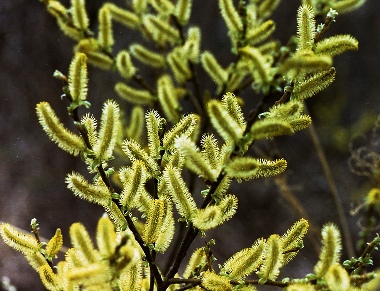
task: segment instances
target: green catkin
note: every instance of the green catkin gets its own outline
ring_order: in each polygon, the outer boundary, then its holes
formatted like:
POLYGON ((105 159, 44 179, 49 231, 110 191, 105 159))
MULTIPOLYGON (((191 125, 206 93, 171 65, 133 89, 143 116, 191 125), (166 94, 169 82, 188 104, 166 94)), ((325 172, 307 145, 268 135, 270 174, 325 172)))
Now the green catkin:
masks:
POLYGON ((297 33, 299 41, 297 50, 311 50, 313 46, 314 42, 314 37, 316 28, 315 25, 314 12, 312 7, 308 5, 301 5, 297 12, 297 33))
POLYGON ((261 42, 265 40, 273 33, 276 28, 276 23, 272 20, 267 20, 267 21, 256 27, 254 27, 248 30, 246 34, 246 38, 248 42, 251 46, 256 45, 261 42))
POLYGON ((320 41, 316 44, 315 52, 318 54, 326 54, 332 56, 340 55, 341 54, 348 50, 357 50, 358 48, 358 41, 353 37, 349 35, 335 35, 337 36, 332 36, 328 38, 326 38, 320 41))
POLYGON ((109 9, 105 6, 105 7, 100 8, 98 17, 99 19, 99 24, 98 41, 99 45, 108 53, 112 53, 112 48, 114 44, 114 39, 113 35, 112 22, 111 13, 109 9))
POLYGON ((207 51, 206 51, 201 54, 201 60, 203 67, 210 76, 215 83, 219 86, 221 86, 227 81, 228 75, 227 71, 222 68, 215 58, 211 52, 207 51))
POLYGON ((106 186, 100 185, 95 185, 91 184, 81 175, 77 173, 73 172, 67 175, 66 180, 67 187, 77 196, 84 200, 104 206, 108 205, 111 199, 111 194, 109 190, 106 186))
POLYGON ((177 138, 182 135, 189 137, 196 131, 199 123, 199 118, 197 115, 193 114, 189 114, 180 119, 170 130, 165 133, 163 140, 163 147, 167 150, 171 149, 174 145, 176 138, 177 138))
POLYGON ((64 19, 58 18, 57 19, 57 24, 61 31, 68 37, 75 41, 80 41, 83 37, 81 33, 78 29, 67 24, 67 23, 64 19))
POLYGON ((212 100, 207 105, 207 111, 210 117, 211 122, 214 127, 223 138, 223 140, 237 143, 242 136, 244 128, 242 128, 228 112, 223 106, 220 101, 212 100))
POLYGON ((193 142, 187 137, 182 136, 177 138, 175 144, 175 148, 177 148, 180 153, 185 157, 185 163, 186 167, 192 171, 205 179, 209 181, 215 181, 217 177, 218 172, 212 169, 211 166, 207 161, 204 156, 199 150, 196 146, 194 142, 193 142))
POLYGON ((191 78, 192 74, 188 64, 185 60, 186 60, 186 57, 181 49, 176 49, 167 55, 167 60, 176 80, 179 84, 183 84, 184 83, 191 78))
POLYGON ((98 255, 94 247, 90 237, 85 227, 80 223, 75 223, 71 225, 70 229, 70 233, 71 243, 73 247, 79 251, 81 255, 81 259, 88 264, 95 263, 98 259, 98 255))
POLYGON ((134 57, 141 62, 145 64, 156 68, 160 68, 164 66, 165 64, 165 60, 163 56, 162 55, 147 49, 141 45, 137 44, 134 44, 130 46, 130 51, 133 57, 134 57))
POLYGON ((155 200, 152 200, 149 207, 149 211, 147 215, 146 221, 142 234, 142 239, 143 237, 145 243, 148 244, 152 244, 156 242, 161 232, 162 225, 164 220, 165 212, 165 203, 163 200, 157 199, 153 199, 155 200))
POLYGON ((73 133, 64 127, 64 126, 59 120, 54 111, 51 107, 49 103, 45 102, 41 102, 36 105, 36 110, 39 122, 42 126, 43 129, 47 134, 60 148, 73 155, 78 155, 82 151, 86 149, 86 146, 83 140, 80 136, 73 133))
POLYGON ((197 208, 196 209, 196 204, 187 187, 183 179, 179 170, 171 167, 167 167, 163 173, 163 177, 165 182, 167 186, 168 191, 177 209, 179 214, 187 221, 191 220, 194 216, 196 212, 197 208))
POLYGON ((146 152, 137 141, 133 140, 125 140, 123 143, 122 148, 124 152, 130 160, 132 162, 136 161, 137 160, 141 160, 144 164, 148 171, 149 177, 153 176, 154 178, 160 172, 159 167, 157 164, 156 160, 147 154, 146 152))
POLYGON ((173 205, 168 196, 161 196, 160 199, 163 199, 165 203, 164 213, 164 217, 161 229, 155 243, 155 248, 158 252, 163 253, 168 249, 173 238, 175 231, 175 221, 173 215, 173 205))
POLYGON ((134 11, 140 14, 141 14, 146 10, 148 2, 147 0, 132 0, 132 4, 134 11))
POLYGON ((365 3, 366 3, 366 0, 343 0, 341 1, 337 1, 330 4, 331 8, 335 10, 339 13, 346 13, 351 11, 360 7, 365 3))
POLYGON ((251 66, 251 70, 253 74, 256 83, 261 86, 268 84, 271 80, 271 70, 267 60, 261 53, 257 48, 251 47, 245 47, 241 49, 239 49, 239 51, 248 62, 250 62, 251 66))
POLYGON ((277 7, 280 3, 280 0, 262 0, 257 9, 257 14, 258 12, 259 17, 264 18, 268 18, 277 7))
POLYGON ((265 251, 264 255, 265 259, 262 265, 258 274, 259 278, 259 283, 264 284, 268 280, 275 280, 278 276, 281 268, 283 264, 284 257, 283 253, 282 242, 280 236, 276 234, 272 234, 268 239, 266 243, 265 251))
POLYGON ((45 264, 39 268, 39 273, 41 281, 45 287, 49 290, 57 290, 61 289, 59 285, 57 275, 56 275, 48 264, 45 264))
POLYGON ((85 9, 85 0, 71 0, 71 6, 72 6, 71 10, 72 18, 74 26, 83 31, 87 31, 89 24, 89 19, 87 13, 85 9))
POLYGON ((350 278, 347 272, 342 266, 338 264, 333 264, 329 269, 325 277, 328 287, 332 290, 346 291, 351 290, 350 287, 350 278))
POLYGON ((49 13, 58 20, 65 21, 67 21, 66 20, 68 16, 66 7, 61 4, 60 2, 56 1, 49 1, 46 8, 49 13))
POLYGON ((120 202, 123 207, 129 211, 134 208, 138 207, 138 202, 146 180, 146 169, 144 162, 140 160, 135 160, 133 163, 131 168, 127 170, 123 168, 119 171, 120 178, 123 182, 124 186, 122 192, 120 196, 120 202))
POLYGON ((69 67, 68 82, 69 91, 73 102, 77 102, 81 101, 86 100, 88 88, 88 83, 87 62, 86 64, 87 56, 83 53, 76 53, 69 67))
POLYGON ((117 103, 111 100, 109 100, 104 104, 102 112, 100 129, 98 137, 98 142, 95 144, 93 149, 98 158, 103 161, 109 160, 112 156, 113 150, 116 144, 118 138, 120 127, 120 111, 119 107, 117 103))
POLYGON ((242 31, 243 27, 243 23, 240 17, 240 16, 234 6, 232 0, 219 0, 219 7, 221 11, 221 13, 230 32, 235 33, 242 31))
POLYGON ((141 142, 144 131, 144 109, 140 106, 134 106, 131 113, 131 117, 129 122, 129 126, 125 129, 125 136, 130 139, 133 139, 139 142, 141 142))
POLYGON ((103 258, 110 258, 114 253, 117 242, 116 238, 117 234, 116 234, 114 225, 111 221, 107 216, 108 215, 103 215, 99 220, 98 222, 96 234, 96 240, 99 251, 103 258))
POLYGON ((149 91, 145 90, 136 89, 125 84, 126 83, 118 82, 115 86, 115 90, 118 95, 122 98, 134 104, 139 105, 152 105, 155 100, 155 98, 151 95, 149 91))
POLYGON ((202 247, 195 250, 192 254, 185 269, 183 273, 183 277, 186 278, 192 278, 195 274, 196 270, 202 270, 203 267, 206 266, 207 262, 207 258, 205 250, 206 249, 202 247))
POLYGON ((330 267, 339 261, 341 249, 342 249, 341 238, 340 232, 336 225, 330 223, 323 226, 322 231, 322 242, 323 246, 319 256, 319 260, 315 266, 314 269, 315 274, 320 278, 324 277, 328 271, 330 267))
POLYGON ((56 231, 54 236, 50 239, 45 248, 45 254, 48 259, 52 259, 56 257, 56 256, 62 247, 63 243, 63 239, 61 229, 58 228, 56 231))
POLYGON ((285 254, 284 255, 284 264, 286 264, 294 258, 298 253, 299 252, 294 250, 298 249, 296 248, 301 249, 303 244, 303 239, 307 232, 309 225, 309 224, 307 220, 302 218, 291 226, 283 236, 281 237, 285 254), (292 252, 287 252, 287 251, 291 251, 292 252))
POLYGON ((202 274, 202 286, 207 289, 205 290, 214 291, 228 291, 232 289, 232 287, 227 277, 219 275, 211 271, 207 271, 202 274))
POLYGON ((179 121, 180 115, 180 108, 177 95, 175 89, 174 85, 170 76, 171 75, 163 75, 158 79, 157 83, 158 99, 165 114, 167 118, 170 122, 175 123, 179 121))
POLYGON ((108 3, 103 6, 106 7, 111 13, 113 21, 114 20, 125 26, 129 27, 130 28, 135 28, 140 24, 140 20, 139 16, 134 13, 124 9, 120 8, 112 3, 108 3))
POLYGON ((201 32, 200 28, 195 26, 193 26, 188 29, 186 42, 185 43, 182 48, 182 49, 184 53, 183 53, 190 61, 194 63, 198 63, 199 61, 200 52, 201 32))
POLYGON ((0 226, 0 234, 3 240, 7 245, 16 250, 24 254, 31 254, 39 252, 40 246, 38 242, 34 236, 28 233, 26 234, 22 232, 16 228, 6 223, 2 223, 0 226))
POLYGON ((225 274, 229 278, 239 280, 244 278, 259 268, 262 263, 264 259, 265 240, 261 238, 261 239, 256 240, 254 244, 250 248, 246 248, 236 253, 224 263, 221 270, 221 274, 225 274))
POLYGON ((305 99, 312 96, 316 94, 330 85, 334 81, 335 77, 335 72, 336 72, 334 67, 329 69, 315 74, 307 78, 300 82, 296 83, 292 92, 291 97, 292 99, 301 100, 305 99))
POLYGON ((148 14, 143 18, 143 22, 146 27, 156 41, 161 44, 163 42, 168 42, 172 44, 178 43, 180 39, 179 32, 176 28, 172 27, 168 22, 163 20, 160 18, 153 15, 148 14))
POLYGON ((191 12, 192 2, 194 1, 190 0, 178 0, 177 5, 176 3, 174 14, 177 18, 178 22, 183 26, 187 24, 189 20, 191 12))
POLYGON ((160 135, 162 130, 163 124, 165 121, 160 116, 157 111, 153 110, 151 110, 147 112, 145 116, 147 132, 148 139, 149 155, 155 159, 158 159, 160 154, 160 144, 161 146, 160 135))
POLYGON ((131 60, 131 58, 129 52, 125 50, 121 50, 118 54, 116 58, 116 66, 118 71, 120 75, 126 79, 127 81, 133 77, 136 73, 137 69, 134 66, 131 60))

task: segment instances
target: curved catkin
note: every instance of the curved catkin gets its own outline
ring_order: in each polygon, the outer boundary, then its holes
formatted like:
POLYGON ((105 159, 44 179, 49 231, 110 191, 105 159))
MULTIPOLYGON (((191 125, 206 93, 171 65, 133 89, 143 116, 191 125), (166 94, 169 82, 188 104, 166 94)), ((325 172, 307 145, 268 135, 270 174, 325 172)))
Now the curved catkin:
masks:
POLYGON ((314 269, 315 274, 320 278, 321 278, 327 273, 329 269, 333 264, 338 263, 340 257, 340 253, 342 248, 341 240, 341 236, 338 228, 334 223, 329 223, 324 225, 322 229, 322 242, 323 246, 319 256, 319 260, 315 266, 314 269))
POLYGON ((198 270, 202 270, 203 267, 206 266, 207 262, 207 257, 206 252, 204 247, 197 249, 193 252, 183 273, 183 277, 186 278, 190 278, 193 273, 198 269, 198 270))
POLYGON ((207 105, 207 111, 210 117, 210 120, 213 126, 222 137, 226 141, 235 142, 236 144, 242 136, 244 128, 234 119, 224 107, 220 101, 216 100, 211 100, 207 105))
POLYGON ((50 239, 45 248, 45 254, 47 257, 52 259, 56 257, 56 256, 60 250, 63 244, 63 239, 61 229, 58 228, 55 233, 53 237, 50 239))
POLYGON ((160 135, 163 128, 162 128, 165 121, 164 119, 160 117, 159 113, 155 110, 151 110, 147 112, 145 116, 147 132, 148 142, 149 151, 149 155, 154 158, 158 158, 160 153, 160 147, 161 143, 160 139, 160 135))
POLYGON ((346 13, 358 8, 363 5, 366 1, 367 0, 345 0, 341 1, 334 2, 331 4, 331 8, 335 10, 339 13, 346 13))
POLYGON ((70 64, 68 78, 68 86, 71 97, 73 102, 78 102, 84 100, 86 100, 88 87, 88 83, 87 62, 86 64, 87 58, 84 53, 75 53, 74 57, 70 64))
POLYGON ((184 83, 191 78, 192 74, 187 61, 185 61, 187 56, 185 55, 183 50, 179 49, 176 49, 167 55, 167 60, 176 80, 179 84, 183 84, 184 83))
POLYGON ((149 177, 152 176, 157 176, 160 171, 159 167, 155 159, 148 155, 146 151, 142 148, 140 144, 134 140, 126 140, 123 142, 122 149, 123 151, 132 162, 136 160, 141 160, 144 164, 148 171, 149 177))
POLYGON ((99 43, 102 48, 106 51, 110 53, 112 51, 112 47, 114 43, 113 31, 112 26, 112 19, 110 10, 105 6, 103 6, 99 11, 98 17, 99 21, 98 43, 99 43))
POLYGON ((95 153, 99 160, 104 161, 109 160, 112 156, 113 150, 115 146, 117 141, 120 128, 120 111, 119 107, 117 103, 111 100, 109 100, 104 104, 102 112, 100 128, 97 143, 95 144, 93 149, 95 153))
POLYGON ((207 289, 205 290, 214 291, 227 291, 232 290, 232 287, 227 277, 219 275, 214 272, 210 271, 207 271, 202 274, 202 286, 207 289))
POLYGON ((81 30, 87 30, 89 25, 89 19, 87 13, 85 9, 85 0, 71 0, 71 10, 72 18, 74 26, 81 30))
POLYGON ((341 54, 348 50, 358 50, 358 40, 353 37, 349 35, 336 35, 324 39, 320 41, 316 44, 315 52, 318 54, 326 54, 332 56, 340 55, 341 54))
POLYGON ((0 226, 0 235, 3 240, 7 245, 16 250, 19 251, 25 255, 34 253, 39 252, 40 247, 38 242, 34 236, 28 233, 24 233, 7 223, 2 223, 0 226))
POLYGON ((124 83, 120 82, 117 82, 115 86, 115 90, 118 95, 122 98, 134 104, 141 105, 152 105, 155 100, 155 98, 151 95, 149 91, 137 89, 129 86, 124 83))
POLYGON ((89 263, 93 263, 97 261, 98 259, 98 255, 94 247, 88 232, 87 231, 83 224, 79 223, 75 223, 71 225, 70 230, 70 235, 71 243, 75 249, 76 249, 81 252, 81 257, 84 261, 85 262, 89 263))
POLYGON ((197 209, 196 204, 184 180, 183 179, 179 170, 175 168, 169 166, 164 170, 163 174, 163 178, 167 187, 167 189, 177 209, 179 214, 187 221, 192 219, 197 209))
POLYGON ((315 17, 313 9, 310 5, 303 5, 298 8, 297 14, 297 33, 299 41, 297 50, 308 50, 312 49, 314 43, 315 29, 316 31, 315 22, 315 17))
POLYGON ((82 151, 86 149, 86 146, 83 140, 80 136, 73 133, 64 127, 64 126, 59 120, 54 111, 51 107, 49 103, 45 102, 39 102, 36 107, 36 111, 38 118, 39 122, 42 126, 43 129, 47 134, 60 148, 73 155, 78 155, 82 151))
POLYGON ((144 123, 144 109, 140 106, 134 106, 132 110, 131 115, 128 126, 125 129, 125 136, 130 139, 133 139, 139 142, 142 142, 145 124, 144 123))
POLYGON ((164 148, 167 149, 171 149, 174 145, 176 138, 177 138, 182 135, 189 137, 195 132, 199 123, 199 119, 197 115, 193 114, 190 114, 183 117, 168 131, 164 134, 163 143, 164 148))
POLYGON ((178 1, 175 7, 174 14, 177 18, 178 22, 183 26, 187 24, 189 20, 191 11, 192 3, 194 1, 190 0, 178 0, 178 1))
POLYGON ((268 84, 271 80, 271 72, 270 67, 267 60, 261 53, 258 49, 253 47, 248 46, 241 49, 239 49, 239 53, 241 53, 244 58, 250 63, 251 69, 256 83, 262 86, 268 84))
POLYGON ((297 100, 302 100, 312 96, 316 94, 321 91, 327 87, 334 81, 336 72, 334 67, 321 72, 316 73, 313 75, 295 84, 291 97, 297 100))
POLYGON ((59 281, 56 274, 53 271, 50 266, 46 263, 40 267, 38 271, 40 276, 41 281, 45 287, 49 290, 57 290, 61 289, 60 286, 59 281))
POLYGON ((114 253, 117 242, 116 237, 115 227, 114 226, 110 219, 105 215, 103 215, 99 220, 98 222, 96 234, 96 240, 99 251, 103 258, 110 258, 114 253))
POLYGON ((264 258, 265 240, 261 238, 255 241, 253 245, 249 248, 242 249, 242 250, 236 253, 225 262, 222 267, 221 272, 222 274, 226 274, 228 278, 239 280, 249 275, 257 269, 258 269, 263 262, 264 258))
POLYGON ((153 199, 150 204, 149 209, 144 227, 142 234, 143 241, 147 244, 152 244, 156 242, 160 234, 165 215, 165 201, 158 199, 153 199))
POLYGON ((214 82, 218 85, 221 86, 227 81, 228 75, 227 71, 221 67, 221 66, 216 59, 212 53, 208 51, 206 51, 201 54, 201 59, 202 65, 205 70, 209 75, 214 82))
POLYGON ((128 51, 124 50, 122 50, 117 54, 116 59, 116 66, 119 73, 119 74, 127 80, 131 79, 136 73, 137 69, 134 66, 131 60, 131 57, 128 51))
POLYGON ((180 38, 178 29, 174 28, 169 22, 165 21, 161 18, 154 15, 148 14, 143 18, 143 22, 149 32, 150 32, 157 42, 161 43, 168 42, 172 44, 179 42, 180 38))
POLYGON ((276 28, 276 23, 272 20, 268 20, 256 27, 249 29, 248 30, 246 34, 246 38, 249 44, 253 46, 265 40, 274 32, 276 28))
POLYGON ((180 115, 180 107, 178 99, 173 82, 170 75, 163 75, 158 79, 157 83, 158 99, 163 110, 167 118, 170 122, 175 123, 179 121, 180 115))
POLYGON ((132 167, 128 169, 128 171, 123 168, 120 171, 120 178, 123 182, 123 188, 122 192, 120 196, 120 203, 125 209, 130 210, 137 207, 138 205, 139 198, 143 189, 146 179, 146 170, 144 162, 140 160, 135 160, 132 165, 132 167))
POLYGON ((221 13, 228 28, 230 32, 237 32, 242 31, 243 27, 243 23, 239 14, 235 8, 232 0, 219 0, 219 7, 221 11, 221 13))
POLYGON ((155 243, 155 249, 161 253, 164 253, 167 249, 169 247, 174 235, 175 231, 175 221, 173 215, 173 205, 168 196, 163 196, 159 198, 163 200, 164 200, 165 205, 164 210, 164 217, 162 223, 161 229, 158 235, 157 239, 155 243))
POLYGON ((111 13, 113 21, 114 20, 125 26, 129 27, 130 28, 135 28, 139 25, 140 21, 140 20, 139 16, 132 12, 121 8, 111 3, 107 3, 102 7, 106 7, 111 13))
POLYGON ((73 191, 74 194, 84 200, 104 206, 108 205, 111 199, 111 194, 109 190, 106 186, 90 184, 83 176, 75 172, 71 172, 73 173, 67 175, 65 182, 66 182, 68 188, 73 191))
POLYGON ((141 45, 137 44, 134 44, 130 46, 130 51, 131 55, 137 59, 139 61, 145 64, 156 68, 160 68, 165 66, 165 61, 164 57, 160 54, 150 50, 141 45))
POLYGON ((308 221, 307 220, 302 218, 293 224, 286 232, 281 238, 282 240, 284 252, 285 252, 284 257, 284 264, 286 264, 291 260, 297 255, 298 251, 294 250, 299 249, 302 247, 303 243, 303 239, 307 232, 309 225, 308 221))
POLYGON ((268 280, 275 280, 278 276, 281 268, 283 264, 284 258, 283 252, 282 243, 280 236, 276 234, 272 234, 268 239, 266 243, 265 252, 264 254, 265 258, 263 263, 258 274, 259 278, 260 278, 259 283, 264 283, 268 280))

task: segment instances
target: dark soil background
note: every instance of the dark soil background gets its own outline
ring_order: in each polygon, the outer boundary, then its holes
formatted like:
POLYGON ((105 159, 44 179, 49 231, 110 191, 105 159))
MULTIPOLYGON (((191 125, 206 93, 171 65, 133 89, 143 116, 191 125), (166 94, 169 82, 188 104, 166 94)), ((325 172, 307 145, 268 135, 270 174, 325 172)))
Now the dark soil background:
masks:
MULTIPOLYGON (((0 219, 28 231, 31 218, 38 218, 41 236, 51 237, 58 227, 63 228, 64 244, 69 247, 68 228, 73 222, 82 221, 91 232, 95 229, 97 220, 102 214, 101 208, 75 198, 64 183, 65 175, 74 170, 86 173, 81 160, 64 153, 45 135, 37 121, 34 106, 41 101, 49 101, 65 124, 71 124, 66 112, 66 103, 60 99, 62 85, 51 76, 56 69, 66 73, 71 59, 73 42, 65 37, 58 29, 54 20, 45 10, 43 4, 36 0, 0 0, 0 219)), ((359 229, 360 215, 351 217, 349 211, 357 205, 371 186, 369 180, 352 174, 346 164, 349 157, 348 145, 351 136, 369 131, 376 117, 380 113, 379 94, 379 84, 380 18, 378 14, 380 7, 379 1, 369 1, 362 8, 349 14, 339 15, 330 30, 330 34, 345 33, 351 34, 359 40, 359 51, 346 53, 335 60, 337 72, 336 81, 326 90, 308 102, 313 120, 329 161, 342 201, 352 236, 356 238, 359 229)), ((273 179, 265 179, 240 184, 234 183, 230 191, 238 195, 240 204, 237 216, 224 226, 195 241, 198 246, 213 237, 217 238, 214 253, 220 264, 239 249, 250 246, 256 238, 267 237, 273 233, 281 234, 300 217, 278 190, 273 179)), ((307 130, 290 137, 283 138, 260 146, 264 148, 276 144, 289 165, 285 177, 291 190, 300 201, 318 228, 328 221, 339 222, 335 205, 307 130)), ((195 1, 192 20, 203 28, 203 40, 202 49, 212 49, 225 67, 232 60, 224 23, 218 15, 217 1, 195 1)), ((0 241, 0 276, 7 276, 19 290, 44 290, 38 277, 21 255, 0 241)), ((113 98, 122 103, 113 91, 113 85, 118 77, 91 67, 89 74, 90 79, 89 100, 92 104, 92 112, 99 117, 102 100, 113 98)), ((296 31, 295 14, 300 1, 284 1, 274 17, 277 22, 276 36, 284 42, 296 31)), ((309 241, 310 236, 305 241, 305 248, 283 272, 281 277, 300 276, 310 273, 317 259, 316 253, 309 241)), ((129 30, 116 26, 116 35, 119 49, 132 41, 134 35, 129 30)), ((104 1, 88 1, 87 7, 92 20, 97 20, 97 10, 104 1)), ((253 108, 258 100, 249 88, 244 94, 247 109, 253 108)), ((374 258, 374 266, 379 266, 379 255, 374 258)), ((201 81, 206 83, 210 80, 206 77, 201 81)), ((114 1, 121 6, 124 1, 114 1)), ((347 251, 342 258, 347 259, 347 251)))

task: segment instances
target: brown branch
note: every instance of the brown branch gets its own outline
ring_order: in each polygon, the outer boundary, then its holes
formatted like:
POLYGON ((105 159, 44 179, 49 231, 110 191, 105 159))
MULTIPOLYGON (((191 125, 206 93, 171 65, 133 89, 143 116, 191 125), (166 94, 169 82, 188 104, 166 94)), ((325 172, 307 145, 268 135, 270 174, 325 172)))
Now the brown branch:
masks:
MULTIPOLYGON (((342 229, 345 243, 349 257, 354 257, 355 255, 354 246, 353 246, 351 234, 342 204, 342 201, 340 196, 334 179, 326 156, 324 150, 322 146, 315 128, 314 124, 311 124, 308 129, 312 141, 316 151, 323 170, 324 174, 329 186, 330 190, 333 197, 339 219, 340 225, 342 229)), ((305 111, 309 116, 309 112, 305 103, 305 111)))

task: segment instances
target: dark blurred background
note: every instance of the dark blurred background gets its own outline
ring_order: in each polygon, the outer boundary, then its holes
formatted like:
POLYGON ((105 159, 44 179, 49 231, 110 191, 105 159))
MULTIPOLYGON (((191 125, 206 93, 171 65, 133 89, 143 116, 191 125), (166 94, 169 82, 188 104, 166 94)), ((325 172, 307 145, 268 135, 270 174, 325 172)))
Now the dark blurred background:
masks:
MULTIPOLYGON (((0 0, 0 219, 28 231, 31 218, 38 218, 41 236, 51 237, 58 227, 63 228, 64 244, 69 247, 68 228, 73 222, 82 221, 89 230, 93 231, 102 212, 101 208, 75 198, 64 183, 65 175, 74 170, 86 173, 81 160, 64 153, 45 135, 37 121, 35 113, 35 104, 41 101, 49 101, 65 125, 72 123, 66 113, 66 103, 60 99, 62 84, 51 76, 56 69, 66 73, 71 59, 73 42, 64 36, 58 29, 54 19, 45 11, 44 5, 37 0, 0 0)), ((362 8, 349 14, 339 15, 331 27, 329 34, 345 33, 351 34, 359 40, 359 51, 346 53, 335 60, 337 72, 336 81, 326 90, 307 103, 332 170, 353 237, 357 237, 360 216, 350 216, 350 210, 361 202, 361 198, 371 186, 369 180, 352 174, 346 164, 349 157, 348 144, 352 136, 370 130, 376 117, 380 113, 379 94, 379 82, 380 18, 378 14, 380 3, 376 1, 369 1, 362 8)), ((214 253, 220 263, 241 248, 250 246, 256 238, 267 237, 273 233, 281 234, 300 217, 278 190, 273 179, 256 180, 241 184, 233 183, 230 193, 238 193, 240 205, 237 216, 224 226, 195 241, 196 246, 213 237, 217 238, 214 253)), ((304 131, 275 141, 289 165, 285 176, 290 190, 299 199, 317 227, 329 221, 339 222, 333 199, 308 133, 304 131)), ((230 44, 223 21, 218 15, 217 1, 195 1, 192 21, 203 28, 203 40, 202 49, 212 49, 225 67, 233 59, 229 51, 230 44)), ((0 240, 0 276, 8 276, 18 290, 43 290, 38 276, 20 254, 8 247, 0 240)), ((92 111, 98 118, 103 99, 113 98, 121 102, 112 89, 118 76, 90 67, 89 101, 93 104, 92 111)), ((284 42, 296 31, 295 14, 300 1, 282 1, 280 8, 274 15, 277 25, 276 36, 284 42)), ((318 256, 307 238, 305 248, 293 262, 283 271, 282 276, 302 276, 311 272, 318 256)), ((118 47, 125 47, 132 37, 127 30, 116 26, 116 37, 119 41, 118 47)), ((87 8, 93 24, 97 18, 97 11, 103 0, 88 1, 87 8)), ((248 101, 257 102, 251 89, 244 93, 247 108, 251 108, 248 101)), ((375 260, 375 265, 379 265, 379 255, 375 260)), ((114 1, 121 6, 123 1, 114 1)), ((343 257, 348 258, 345 251, 343 257)))

